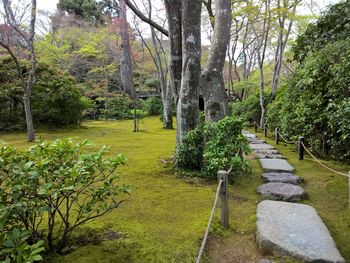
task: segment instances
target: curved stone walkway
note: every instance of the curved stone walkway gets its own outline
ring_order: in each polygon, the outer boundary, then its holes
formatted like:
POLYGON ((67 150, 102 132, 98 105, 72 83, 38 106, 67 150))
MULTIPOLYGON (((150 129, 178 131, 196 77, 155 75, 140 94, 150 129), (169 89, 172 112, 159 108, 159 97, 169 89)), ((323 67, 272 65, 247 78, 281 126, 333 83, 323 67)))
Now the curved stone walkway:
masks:
POLYGON ((308 205, 289 203, 300 201, 307 198, 307 193, 300 185, 304 179, 294 174, 295 169, 278 151, 275 147, 258 138, 257 136, 246 131, 241 131, 247 139, 256 159, 259 159, 264 172, 262 176, 264 183, 257 188, 257 193, 261 195, 265 200, 258 204, 257 213, 257 240, 261 249, 278 255, 287 256, 291 256, 305 262, 345 263, 334 242, 325 224, 324 224, 314 208, 308 205))

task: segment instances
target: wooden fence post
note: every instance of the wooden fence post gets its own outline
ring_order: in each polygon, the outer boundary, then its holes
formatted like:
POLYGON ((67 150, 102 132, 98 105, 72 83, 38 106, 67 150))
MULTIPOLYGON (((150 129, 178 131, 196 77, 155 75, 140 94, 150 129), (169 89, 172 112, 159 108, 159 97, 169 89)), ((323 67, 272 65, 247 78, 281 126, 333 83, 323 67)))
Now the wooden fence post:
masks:
POLYGON ((305 141, 305 138, 303 137, 299 137, 298 146, 298 160, 304 160, 304 149, 303 145, 305 141))
POLYGON ((254 127, 256 133, 258 129, 257 125, 257 122, 254 122, 254 127))
POLYGON ((264 124, 263 129, 263 134, 266 139, 267 136, 267 126, 268 125, 264 124))
POLYGON ((223 227, 225 228, 229 228, 229 216, 228 197, 228 172, 224 171, 219 171, 218 174, 218 178, 219 182, 222 178, 223 182, 221 185, 221 187, 219 197, 220 217, 220 221, 223 227))
POLYGON ((279 137, 279 133, 278 128, 275 128, 275 142, 278 146, 280 138, 279 137))

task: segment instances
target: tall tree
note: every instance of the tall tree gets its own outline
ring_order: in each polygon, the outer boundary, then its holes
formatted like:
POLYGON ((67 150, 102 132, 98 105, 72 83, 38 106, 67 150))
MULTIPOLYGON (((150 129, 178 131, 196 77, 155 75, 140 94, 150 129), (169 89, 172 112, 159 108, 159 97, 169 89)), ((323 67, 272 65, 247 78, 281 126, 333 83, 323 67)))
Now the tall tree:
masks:
POLYGON ((207 122, 213 122, 221 119, 228 114, 229 110, 228 103, 228 96, 226 92, 223 74, 227 49, 230 39, 230 30, 232 17, 231 12, 231 0, 215 0, 215 11, 216 9, 214 28, 214 33, 212 40, 209 56, 205 67, 201 75, 201 87, 203 92, 205 104, 205 116, 207 122))
POLYGON ((16 55, 12 50, 12 47, 7 43, 1 39, 0 42, 0 46, 6 49, 16 64, 17 72, 19 78, 24 91, 23 99, 27 130, 27 138, 29 142, 35 141, 35 133, 34 129, 32 113, 31 108, 31 95, 33 86, 35 79, 35 73, 37 64, 35 51, 34 46, 35 30, 36 22, 37 4, 36 0, 31 0, 30 23, 29 22, 28 32, 23 31, 22 26, 17 20, 17 19, 11 5, 11 0, 3 0, 3 5, 6 17, 6 21, 17 34, 23 40, 25 49, 29 51, 30 70, 28 74, 27 81, 20 67, 19 61, 16 55))
POLYGON ((263 23, 251 23, 251 26, 254 32, 255 36, 257 40, 256 48, 258 64, 259 72, 260 89, 259 96, 261 111, 260 125, 262 128, 265 124, 266 114, 266 103, 264 95, 265 93, 265 79, 264 64, 266 57, 267 48, 272 24, 271 0, 264 0, 260 5, 258 15, 263 23))
MULTIPOLYGON (((181 144, 183 139, 187 132, 197 127, 199 120, 199 87, 201 67, 200 65, 201 53, 201 0, 182 0, 182 66, 181 87, 178 100, 177 109, 177 145, 181 144)), ((171 12, 168 16, 172 16, 171 12)))

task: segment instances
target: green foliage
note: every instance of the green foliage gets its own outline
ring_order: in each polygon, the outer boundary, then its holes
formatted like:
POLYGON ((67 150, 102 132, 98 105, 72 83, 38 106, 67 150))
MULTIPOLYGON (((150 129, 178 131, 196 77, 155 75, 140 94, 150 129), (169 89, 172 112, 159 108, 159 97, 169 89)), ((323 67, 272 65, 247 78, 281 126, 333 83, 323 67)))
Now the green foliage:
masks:
MULTIPOLYGON (((93 0, 59 0, 58 7, 62 10, 64 10, 81 18, 90 22, 101 24, 104 22, 103 17, 105 15, 112 11, 111 2, 106 0, 99 1, 93 0)), ((118 10, 117 4, 113 8, 118 10)), ((115 3, 118 3, 116 0, 115 3)))
POLYGON ((157 115, 161 115, 163 112, 163 106, 162 101, 160 98, 154 97, 150 97, 149 99, 139 101, 141 102, 141 104, 142 110, 148 113, 148 115, 152 115, 150 116, 157 115))
MULTIPOLYGON (((0 179, 1 184, 0 197, 1 201, 0 212, 0 221, 5 237, 1 247, 2 255, 6 252, 11 241, 12 248, 30 252, 34 259, 39 259, 38 253, 42 251, 42 243, 37 243, 30 245, 38 240, 45 240, 50 251, 56 250, 60 252, 68 243, 71 233, 78 227, 93 219, 100 217, 119 206, 122 201, 117 199, 121 193, 129 193, 130 188, 126 186, 120 186, 116 184, 118 177, 115 172, 118 166, 125 164, 127 158, 123 155, 116 155, 107 159, 103 157, 108 153, 107 147, 102 147, 98 152, 87 152, 83 151, 89 142, 75 143, 69 139, 40 142, 22 153, 13 147, 5 146, 0 149, 0 179), (10 234, 15 232, 18 243, 10 234), (45 231, 40 230, 44 227, 45 231)), ((14 250, 18 253, 22 252, 14 250)))
POLYGON ((249 152, 247 141, 241 133, 242 127, 243 125, 241 120, 235 117, 227 117, 217 122, 205 125, 201 125, 197 128, 187 133, 182 143, 177 150, 176 161, 176 165, 181 169, 188 169, 197 170, 201 169, 205 176, 212 178, 216 178, 216 175, 219 170, 228 170, 231 168, 236 175, 248 167, 243 156, 249 152))
POLYGON ((315 23, 309 25, 304 33, 299 36, 298 37, 295 44, 293 48, 294 58, 295 59, 300 62, 304 60, 310 53, 321 49, 328 44, 339 40, 343 40, 347 39, 350 35, 350 0, 347 0, 331 6, 328 11, 321 16, 315 23))
POLYGON ((349 49, 350 41, 346 40, 333 43, 307 57, 302 65, 299 66, 291 77, 280 91, 275 102, 270 106, 268 114, 268 122, 273 126, 280 127, 281 131, 290 138, 297 139, 298 136, 304 135, 310 147, 317 153, 321 155, 329 155, 333 158, 340 159, 350 159, 349 116, 350 107, 349 103, 350 93, 349 87, 350 83, 350 78, 348 73, 350 69, 350 53, 349 49))
POLYGON ((237 101, 230 104, 230 110, 232 115, 240 117, 243 121, 251 123, 259 121, 261 113, 261 110, 259 98, 258 94, 253 94, 241 101, 237 101))
POLYGON ((141 123, 142 125, 143 120, 147 115, 148 117, 148 112, 138 109, 134 109, 130 111, 130 115, 132 115, 136 120, 136 131, 139 131, 140 127, 141 123))
POLYGON ((117 120, 126 119, 132 119, 134 114, 130 112, 133 108, 133 104, 132 100, 126 95, 124 94, 120 96, 118 96, 113 98, 108 101, 107 116, 110 119, 119 119, 117 120))
MULTIPOLYGON (((35 124, 43 124, 55 126, 66 126, 72 124, 77 124, 80 120, 83 112, 91 103, 83 97, 74 80, 70 75, 46 64, 39 63, 37 67, 36 76, 36 80, 34 84, 31 99, 31 103, 33 118, 35 124)), ((25 125, 22 100, 23 94, 23 88, 20 83, 16 74, 14 62, 11 59, 3 58, 0 65, 0 100, 1 104, 0 113, 0 130, 10 130, 23 129, 25 125)), ((21 67, 25 77, 26 77, 29 70, 28 65, 21 61, 21 67)))
POLYGON ((40 255, 43 250, 44 252, 44 242, 41 240, 32 245, 27 243, 30 236, 30 231, 28 231, 14 227, 10 229, 1 229, 0 240, 0 258, 1 262, 8 263, 14 262, 23 263, 31 263, 36 261, 40 261, 44 258, 40 255))
MULTIPOLYGON (((250 123, 259 122, 260 120, 261 113, 260 98, 259 91, 256 91, 256 92, 250 95, 245 99, 241 101, 236 101, 230 104, 230 107, 231 115, 239 117, 245 122, 250 123)), ((270 95, 270 89, 266 88, 265 91, 264 95, 265 101, 266 103, 266 101, 270 95)))

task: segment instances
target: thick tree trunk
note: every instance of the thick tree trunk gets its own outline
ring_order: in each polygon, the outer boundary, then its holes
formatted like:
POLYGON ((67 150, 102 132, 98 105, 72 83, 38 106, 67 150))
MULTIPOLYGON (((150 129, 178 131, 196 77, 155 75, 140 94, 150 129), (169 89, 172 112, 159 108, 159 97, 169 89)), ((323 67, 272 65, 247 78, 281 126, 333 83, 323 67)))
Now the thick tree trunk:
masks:
POLYGON ((120 72, 121 80, 123 84, 123 89, 133 101, 134 113, 134 132, 138 131, 137 130, 137 120, 136 115, 137 101, 137 97, 136 92, 134 86, 132 74, 132 61, 130 43, 128 31, 128 27, 126 15, 126 5, 125 0, 120 0, 119 4, 120 6, 120 32, 122 40, 122 48, 123 50, 121 60, 120 72))
POLYGON ((216 11, 214 33, 208 60, 204 70, 201 76, 201 83, 205 104, 205 115, 207 123, 217 121, 225 117, 229 113, 228 98, 225 88, 223 74, 223 70, 225 62, 226 53, 230 38, 230 30, 232 17, 231 10, 231 0, 215 0, 215 9, 216 11))
POLYGON ((201 0, 182 0, 182 40, 183 50, 182 55, 183 61, 182 70, 181 87, 178 100, 177 111, 177 145, 181 144, 183 139, 187 132, 197 127, 199 122, 199 86, 201 67, 200 68, 201 48, 201 0))
POLYGON ((180 90, 181 86, 182 68, 182 22, 182 0, 164 0, 168 21, 168 25, 170 48, 170 53, 169 57, 171 86, 172 88, 175 105, 177 105, 180 90))

